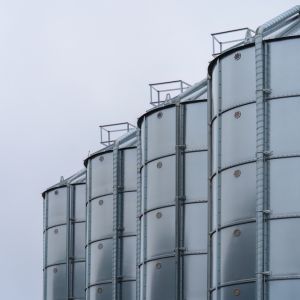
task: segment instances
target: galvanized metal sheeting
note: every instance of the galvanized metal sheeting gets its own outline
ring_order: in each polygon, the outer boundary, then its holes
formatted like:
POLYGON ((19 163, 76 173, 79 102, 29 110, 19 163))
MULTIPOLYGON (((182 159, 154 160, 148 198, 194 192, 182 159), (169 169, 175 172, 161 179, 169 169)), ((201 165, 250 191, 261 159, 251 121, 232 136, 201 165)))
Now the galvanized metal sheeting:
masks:
POLYGON ((209 65, 209 81, 202 81, 189 88, 185 92, 146 112, 138 121, 138 129, 118 139, 114 144, 91 155, 85 162, 87 169, 87 186, 85 195, 84 171, 44 191, 44 300, 84 299, 84 269, 83 238, 86 234, 86 300, 230 300, 234 298, 246 300, 295 300, 300 293, 300 265, 298 257, 300 242, 297 235, 300 224, 299 184, 300 154, 299 130, 300 96, 299 74, 300 68, 300 6, 296 6, 258 28, 255 35, 218 55, 209 65), (87 225, 84 233, 83 202, 85 198, 87 225))
POLYGON ((87 262, 86 285, 87 300, 103 299, 116 300, 120 299, 125 300, 131 300, 135 299, 136 287, 135 283, 136 269, 136 201, 136 181, 136 132, 131 132, 117 140, 114 145, 104 149, 92 155, 86 160, 88 179, 87 202, 87 241, 86 252, 87 262))
POLYGON ((85 299, 85 191, 86 193, 85 181, 86 173, 84 169, 71 177, 51 187, 43 193, 44 201, 44 294, 43 299, 47 300, 66 299, 85 299))
POLYGON ((259 28, 254 39, 256 43, 233 49, 221 55, 210 65, 210 113, 209 118, 211 126, 210 143, 211 160, 210 171, 211 218, 210 227, 210 259, 211 263, 210 286, 210 299, 228 300, 235 296, 244 299, 270 300, 293 299, 299 295, 300 266, 297 262, 300 243, 295 237, 299 227, 298 188, 296 183, 298 176, 296 168, 299 159, 298 124, 300 92, 298 77, 300 61, 300 38, 294 37, 282 36, 282 27, 289 27, 299 21, 299 6, 274 19, 259 28), (277 38, 271 40, 270 34, 277 38))
POLYGON ((146 113, 139 121, 140 127, 139 134, 138 165, 139 183, 141 188, 139 192, 138 253, 138 292, 138 300, 192 299, 196 297, 200 299, 207 299, 207 293, 207 164, 207 103, 201 96, 206 95, 206 80, 189 89, 185 93, 146 113))

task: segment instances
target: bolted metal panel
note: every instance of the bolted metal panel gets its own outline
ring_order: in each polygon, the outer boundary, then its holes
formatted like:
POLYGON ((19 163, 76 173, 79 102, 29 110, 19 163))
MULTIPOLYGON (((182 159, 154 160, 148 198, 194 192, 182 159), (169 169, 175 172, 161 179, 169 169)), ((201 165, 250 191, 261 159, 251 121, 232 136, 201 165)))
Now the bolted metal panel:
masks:
POLYGON ((47 265, 51 265, 59 263, 63 263, 66 262, 67 257, 66 246, 67 234, 67 230, 66 225, 61 225, 63 226, 57 226, 47 230, 47 259, 46 261, 47 265))
POLYGON ((69 299, 85 299, 84 283, 85 279, 85 255, 84 251, 85 243, 85 191, 86 187, 85 182, 86 171, 83 170, 51 187, 43 193, 44 201, 44 300, 69 299))
POLYGON ((165 259, 156 260, 148 262, 145 266, 147 270, 146 275, 146 282, 145 289, 146 287, 145 295, 145 299, 153 299, 160 300, 171 299, 175 299, 175 282, 174 278, 175 268, 175 258, 163 258, 165 259))
POLYGON ((66 273, 66 264, 61 264, 63 265, 58 265, 49 267, 43 272, 46 272, 46 291, 45 296, 47 300, 49 299, 53 300, 60 299, 66 299, 67 297, 66 273))
POLYGON ((83 262, 76 262, 72 263, 72 271, 74 275, 73 276, 72 282, 73 290, 73 294, 76 298, 77 299, 85 299, 85 261, 81 261, 83 262))
POLYGON ((206 254, 201 255, 188 255, 184 256, 184 289, 185 299, 207 299, 207 278, 206 274, 207 266, 207 261, 206 254), (199 270, 202 270, 201 274, 199 274, 199 270))
POLYGON ((188 93, 151 110, 139 119, 140 135, 141 142, 139 146, 140 152, 138 174, 141 191, 139 195, 138 223, 139 231, 138 247, 139 253, 136 259, 140 260, 137 271, 139 285, 137 288, 138 300, 146 300, 175 299, 179 300, 190 299, 207 299, 207 169, 207 109, 205 97, 206 89, 202 93, 202 89, 207 86, 205 81, 190 89, 199 95, 191 97, 188 93))
POLYGON ((90 217, 87 222, 87 227, 90 231, 87 246, 89 258, 86 287, 87 287, 86 299, 129 300, 135 300, 136 260, 136 205, 137 201, 136 184, 137 179, 136 174, 136 132, 130 132, 114 142, 114 144, 107 147, 90 156, 86 161, 88 168, 88 182, 91 186, 87 207, 90 217))
POLYGON ((255 117, 255 104, 250 104, 241 107, 224 112, 220 118, 222 123, 221 136, 222 136, 221 159, 221 168, 227 167, 239 163, 256 159, 255 158, 255 150, 256 152, 255 143, 256 136, 255 125, 256 124, 255 117), (240 117, 236 119, 236 114, 238 112, 240 113, 240 117))
POLYGON ((63 188, 58 188, 52 191, 49 191, 48 196, 48 200, 47 223, 48 227, 57 225, 58 224, 65 224, 67 221, 67 188, 65 187, 61 187, 63 188))
POLYGON ((145 219, 147 223, 146 250, 146 258, 149 259, 161 255, 168 253, 173 255, 175 246, 175 220, 174 222, 175 215, 175 211, 174 206, 170 206, 172 207, 168 207, 151 211, 146 214, 145 219))
POLYGON ((93 300, 112 299, 112 288, 111 283, 105 283, 107 284, 95 285, 90 287, 89 290, 89 299, 93 300))
POLYGON ((92 172, 91 177, 91 196, 92 198, 101 196, 113 193, 113 183, 112 185, 113 177, 113 170, 112 166, 113 162, 113 156, 112 152, 108 152, 102 155, 99 155, 92 159, 90 162, 92 166, 91 171, 92 172), (102 175, 105 174, 105 176, 102 175))
POLYGON ((111 281, 112 279, 112 238, 95 242, 90 245, 91 249, 91 256, 90 277, 90 284, 94 284, 102 282, 111 281))
POLYGON ((255 163, 246 163, 248 164, 241 165, 224 170, 221 174, 222 180, 222 185, 221 189, 222 197, 222 205, 221 226, 223 226, 231 224, 245 220, 255 219, 256 209, 256 198, 255 163))
POLYGON ((195 203, 190 203, 185 206, 184 234, 184 241, 185 249, 187 253, 194 253, 198 252, 206 254, 207 250, 207 233, 208 231, 207 226, 208 222, 207 217, 208 219, 207 212, 207 203, 201 203, 193 202, 195 203), (197 228, 197 230, 194 229, 197 228))
POLYGON ((236 47, 222 53, 210 64, 209 71, 212 85, 209 92, 210 102, 210 156, 212 160, 209 170, 210 180, 209 198, 211 202, 210 213, 211 224, 210 233, 210 268, 211 272, 210 299, 229 300, 233 298, 265 300, 294 299, 297 292, 297 280, 300 276, 300 270, 296 255, 300 250, 296 232, 300 218, 298 176, 300 149, 298 124, 300 109, 299 103, 300 95, 298 80, 300 58, 298 54, 300 45, 299 36, 284 35, 300 23, 300 5, 259 27, 251 43, 240 44, 236 47), (220 74, 220 64, 223 70, 220 74))
POLYGON ((151 115, 147 119, 148 125, 147 123, 148 128, 147 139, 148 139, 147 146, 147 160, 151 160, 160 156, 168 155, 169 154, 174 153, 174 148, 176 136, 175 119, 175 107, 170 108, 161 110, 151 115))
POLYGON ((248 103, 255 100, 255 52, 253 47, 251 48, 247 48, 240 51, 238 50, 229 55, 222 60, 222 88, 221 92, 222 98, 221 111, 226 110, 226 109, 248 103), (239 60, 235 59, 237 53, 241 56, 239 60), (248 70, 241 77, 240 74, 243 73, 246 68, 248 70))
POLYGON ((207 201, 207 151, 199 151, 197 152, 185 153, 185 196, 187 202, 202 201, 207 201), (196 181, 199 184, 195 184, 196 181))
POLYGON ((175 155, 171 156, 165 157, 147 163, 147 199, 149 199, 147 202, 147 209, 151 209, 165 205, 171 205, 175 203, 175 176, 176 172, 175 163, 175 155))

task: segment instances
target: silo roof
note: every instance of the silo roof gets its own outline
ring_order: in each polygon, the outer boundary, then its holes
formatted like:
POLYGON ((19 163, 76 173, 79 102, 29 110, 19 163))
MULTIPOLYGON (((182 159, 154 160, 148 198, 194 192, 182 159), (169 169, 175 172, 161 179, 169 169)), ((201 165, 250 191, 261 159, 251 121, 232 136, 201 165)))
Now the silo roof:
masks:
POLYGON ((138 118, 138 126, 140 126, 142 118, 145 116, 150 114, 154 112, 168 107, 173 106, 177 103, 199 101, 207 101, 207 79, 205 79, 201 81, 194 84, 182 93, 178 95, 177 96, 165 101, 158 105, 148 110, 142 115, 138 118))
POLYGON ((211 74, 212 68, 215 64, 218 59, 224 55, 226 55, 243 48, 255 46, 255 38, 260 34, 262 34, 263 40, 277 40, 291 38, 296 37, 300 37, 300 4, 294 7, 261 25, 256 29, 255 33, 252 37, 246 36, 244 41, 240 42, 233 46, 223 51, 215 57, 209 64, 208 73, 211 74))
POLYGON ((87 157, 84 161, 84 165, 87 166, 87 164, 88 160, 94 157, 105 153, 112 152, 117 144, 118 144, 118 148, 121 149, 133 148, 137 146, 137 142, 136 131, 134 128, 133 130, 131 130, 114 141, 114 143, 99 150, 93 153, 87 157))
POLYGON ((42 191, 42 196, 44 197, 46 193, 52 190, 62 187, 72 184, 78 184, 85 183, 86 181, 86 170, 85 168, 83 169, 69 177, 65 179, 62 177, 61 181, 58 183, 48 188, 43 192, 42 191))

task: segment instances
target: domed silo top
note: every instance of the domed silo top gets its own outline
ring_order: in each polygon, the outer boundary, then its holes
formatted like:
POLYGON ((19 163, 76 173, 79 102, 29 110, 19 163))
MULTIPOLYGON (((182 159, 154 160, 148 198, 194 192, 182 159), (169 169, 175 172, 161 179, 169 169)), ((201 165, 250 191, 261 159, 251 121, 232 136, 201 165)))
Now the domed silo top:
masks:
POLYGON ((120 149, 132 148, 136 147, 137 140, 136 137, 136 130, 132 129, 129 132, 123 135, 114 141, 113 142, 112 144, 105 147, 93 153, 87 157, 84 161, 84 166, 87 167, 89 160, 93 159, 93 158, 106 153, 113 152, 113 151, 116 146, 120 149))
POLYGON ((71 184, 76 184, 85 183, 86 181, 86 169, 83 169, 73 175, 65 179, 62 176, 60 181, 56 184, 47 188, 43 193, 42 191, 42 196, 45 200, 45 194, 53 190, 57 189, 61 187, 65 187, 71 184))

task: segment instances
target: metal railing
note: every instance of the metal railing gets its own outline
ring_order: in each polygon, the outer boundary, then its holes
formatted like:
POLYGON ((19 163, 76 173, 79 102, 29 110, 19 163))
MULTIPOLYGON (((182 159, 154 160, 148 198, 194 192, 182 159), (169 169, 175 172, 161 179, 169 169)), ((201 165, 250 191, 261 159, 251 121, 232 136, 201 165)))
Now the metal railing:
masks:
POLYGON ((154 106, 156 106, 164 102, 173 98, 182 93, 191 86, 191 85, 181 80, 177 80, 173 81, 169 81, 157 83, 149 84, 150 88, 150 104, 154 106))
POLYGON ((212 38, 213 54, 212 54, 214 57, 218 55, 224 51, 234 46, 239 43, 243 42, 247 42, 246 43, 251 41, 255 33, 256 32, 251 29, 247 27, 243 28, 241 28, 237 29, 214 33, 211 34, 212 38), (238 37, 239 33, 243 33, 246 34, 242 37, 238 37), (228 37, 231 36, 230 40, 228 37), (226 44, 227 48, 224 47, 226 44))
POLYGON ((115 141, 120 135, 122 133, 128 132, 135 129, 136 127, 128 122, 120 122, 122 123, 117 123, 102 125, 99 126, 100 130, 100 143, 105 146, 110 146, 110 145, 114 144, 115 141))

